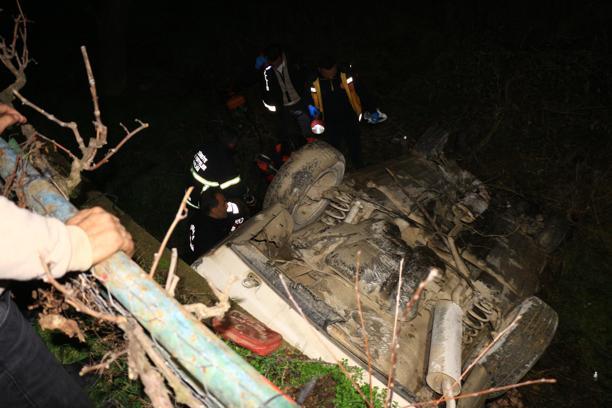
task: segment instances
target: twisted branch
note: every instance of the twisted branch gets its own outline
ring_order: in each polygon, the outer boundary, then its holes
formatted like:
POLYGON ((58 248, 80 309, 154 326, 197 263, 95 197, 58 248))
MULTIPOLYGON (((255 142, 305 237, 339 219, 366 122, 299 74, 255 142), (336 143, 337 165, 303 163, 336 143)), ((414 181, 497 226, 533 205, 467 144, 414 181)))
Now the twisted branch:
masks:
MULTIPOLYGON (((130 131, 125 125, 119 124, 125 132, 124 136, 114 148, 109 149, 99 161, 95 162, 95 158, 99 149, 107 145, 108 129, 102 120, 95 80, 86 48, 82 45, 81 50, 83 58, 93 105, 95 137, 91 137, 86 144, 76 122, 61 120, 26 98, 19 91, 19 87, 10 87, 11 98, 16 96, 22 104, 31 108, 59 126, 71 130, 80 151, 80 158, 62 145, 37 133, 37 135, 67 153, 72 160, 70 175, 66 179, 66 187, 71 190, 81 182, 81 171, 92 171, 99 168, 108 161, 126 143, 134 136, 149 126, 149 124, 136 119, 137 127, 130 131)), ((6 46, 4 42, 0 42, 0 58, 4 62, 10 56, 14 56, 15 51, 6 46)), ((23 57, 17 58, 20 62, 23 57)), ((25 69, 25 64, 20 65, 25 69)))
POLYGON ((9 45, 4 38, 0 38, 0 61, 11 73, 15 77, 15 81, 0 93, 0 102, 10 103, 13 99, 13 92, 22 89, 26 82, 25 70, 30 60, 27 45, 27 19, 24 14, 19 1, 16 1, 19 14, 15 17, 12 38, 9 45))
POLYGON ((187 217, 188 210, 186 206, 188 198, 193 190, 193 187, 189 187, 185 193, 174 219, 165 236, 160 246, 158 251, 154 255, 154 261, 149 273, 149 277, 153 278, 154 275, 164 250, 170 237, 176 226, 179 222, 187 217))

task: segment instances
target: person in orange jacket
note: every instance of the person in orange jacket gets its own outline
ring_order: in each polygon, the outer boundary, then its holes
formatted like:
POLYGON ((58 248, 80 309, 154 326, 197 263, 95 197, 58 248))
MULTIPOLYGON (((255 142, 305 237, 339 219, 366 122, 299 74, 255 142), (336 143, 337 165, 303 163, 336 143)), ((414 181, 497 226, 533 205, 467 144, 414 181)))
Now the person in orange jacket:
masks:
POLYGON ((312 122, 312 129, 314 133, 323 134, 325 140, 341 151, 346 144, 349 159, 354 167, 358 168, 363 166, 361 151, 361 141, 359 124, 362 120, 370 124, 381 123, 387 119, 387 115, 374 107, 372 95, 367 93, 353 72, 351 66, 340 65, 333 56, 325 55, 318 60, 318 76, 311 81, 309 104, 311 115, 316 120, 312 122))

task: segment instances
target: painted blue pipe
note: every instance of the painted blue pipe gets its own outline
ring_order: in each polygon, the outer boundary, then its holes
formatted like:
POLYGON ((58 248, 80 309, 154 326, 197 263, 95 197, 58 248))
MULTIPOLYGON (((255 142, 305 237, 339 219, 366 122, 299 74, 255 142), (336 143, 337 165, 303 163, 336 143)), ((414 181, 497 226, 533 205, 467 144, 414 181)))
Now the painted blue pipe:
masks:
MULTIPOLYGON (((189 313, 184 310, 176 300, 172 298, 135 263, 121 251, 94 268, 94 275, 105 284, 111 293, 187 371, 218 399, 227 406, 238 407, 298 407, 291 399, 283 394, 271 383, 240 357, 215 335, 189 313)), ((53 216, 63 221, 68 219, 78 210, 61 195, 55 187, 28 164, 24 186, 27 204, 31 209, 39 213, 53 216)), ((5 179, 14 172, 17 159, 16 154, 4 140, 0 138, 0 175, 5 179)))

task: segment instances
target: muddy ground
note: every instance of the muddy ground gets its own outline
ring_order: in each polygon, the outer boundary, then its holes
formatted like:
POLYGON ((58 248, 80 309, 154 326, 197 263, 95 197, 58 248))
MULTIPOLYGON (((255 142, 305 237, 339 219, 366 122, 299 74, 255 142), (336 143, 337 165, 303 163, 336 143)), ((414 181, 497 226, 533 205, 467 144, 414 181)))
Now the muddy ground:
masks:
MULTIPOLYGON (((591 4, 558 5, 552 2, 491 7, 475 2, 463 8, 444 1, 423 8, 379 5, 366 9, 335 7, 325 10, 313 5, 311 9, 251 5, 202 9, 182 3, 155 7, 136 1, 118 11, 128 16, 124 34, 126 87, 102 91, 102 115, 111 130, 111 142, 121 137, 120 121, 127 124, 134 117, 150 122, 151 127, 124 147, 107 166, 91 176, 95 186, 159 239, 171 221, 185 186, 186 173, 195 146, 227 128, 236 129, 242 136, 239 159, 245 177, 260 197, 265 189, 253 163, 254 156, 273 141, 271 118, 264 113, 251 80, 254 59, 261 46, 274 41, 286 42, 311 62, 322 49, 352 61, 380 98, 380 106, 391 118, 382 126, 362 128, 364 158, 368 164, 399 156, 429 127, 436 124, 452 132, 447 153, 484 181, 494 193, 515 195, 566 218, 573 228, 544 271, 540 296, 558 311, 561 324, 550 348, 530 373, 528 378, 557 377, 559 384, 520 390, 522 401, 529 407, 564 407, 607 406, 611 401, 612 255, 612 33, 609 26, 610 7, 591 4), (224 108, 225 95, 230 86, 242 91, 248 98, 248 117, 231 117, 224 108)), ((78 46, 89 44, 94 67, 112 65, 99 24, 102 15, 98 7, 68 3, 31 9, 31 53, 38 62, 28 70, 29 81, 23 93, 61 118, 77 120, 84 129, 91 123, 90 102, 78 46)), ((66 142, 72 136, 23 108, 31 121, 47 135, 66 142)), ((180 246, 183 240, 180 231, 172 244, 180 246)))

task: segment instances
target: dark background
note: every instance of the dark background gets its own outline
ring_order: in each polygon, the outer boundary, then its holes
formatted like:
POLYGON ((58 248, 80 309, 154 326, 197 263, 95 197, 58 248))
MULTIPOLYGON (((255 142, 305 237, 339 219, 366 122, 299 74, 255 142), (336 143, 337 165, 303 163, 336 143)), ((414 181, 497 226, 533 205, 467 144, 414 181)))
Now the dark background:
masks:
MULTIPOLYGON (((24 95, 62 119, 77 121, 84 136, 93 134, 91 102, 79 46, 87 45, 101 96, 102 119, 108 126, 111 146, 123 137, 119 122, 130 126, 134 117, 150 123, 151 127, 128 143, 108 164, 89 176, 95 185, 153 234, 161 238, 172 219, 184 190, 186 172, 197 144, 230 127, 242 134, 239 158, 243 174, 259 196, 264 191, 253 164, 254 156, 273 140, 270 122, 256 96, 254 60, 261 48, 271 42, 285 43, 308 63, 324 52, 354 63, 365 81, 374 89, 390 119, 383 126, 362 128, 366 163, 376 163, 403 153, 429 126, 438 125, 452 131, 448 154, 487 183, 493 193, 513 194, 567 218, 572 229, 544 272, 541 296, 560 313, 560 326, 551 347, 531 372, 529 378, 556 377, 559 384, 520 390, 527 407, 607 406, 611 399, 610 369, 612 293, 612 172, 611 133, 612 3, 543 1, 532 2, 440 1, 425 5, 375 2, 328 5, 321 3, 218 3, 121 1, 89 1, 21 2, 29 20, 29 49, 36 63, 29 66, 24 95), (235 117, 226 112, 224 104, 229 89, 241 90, 249 102, 249 116, 235 117)), ((25 108, 21 109, 41 132, 70 147, 72 135, 25 108)), ((4 36, 9 35, 15 5, 4 2, 1 17, 4 36)), ((173 244, 181 246, 182 236, 179 230, 173 244)), ((3 76, 1 87, 11 79, 3 76)))

